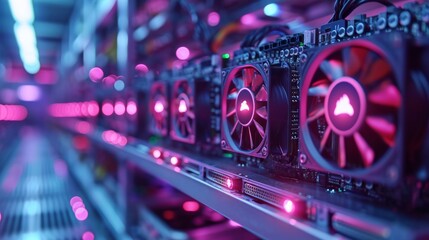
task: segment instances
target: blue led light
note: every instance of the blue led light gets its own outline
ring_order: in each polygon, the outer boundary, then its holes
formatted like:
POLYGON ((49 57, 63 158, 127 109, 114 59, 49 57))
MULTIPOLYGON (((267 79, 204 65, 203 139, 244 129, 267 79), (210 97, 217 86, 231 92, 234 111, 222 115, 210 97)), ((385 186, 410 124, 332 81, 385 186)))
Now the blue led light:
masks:
POLYGON ((279 15, 280 11, 278 4, 272 3, 267 5, 264 8, 264 14, 271 17, 275 17, 279 15))

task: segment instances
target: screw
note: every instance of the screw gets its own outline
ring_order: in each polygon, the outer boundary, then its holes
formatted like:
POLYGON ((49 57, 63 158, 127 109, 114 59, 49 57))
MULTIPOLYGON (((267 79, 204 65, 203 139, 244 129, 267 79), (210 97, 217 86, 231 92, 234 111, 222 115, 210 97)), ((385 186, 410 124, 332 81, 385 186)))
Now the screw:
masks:
POLYGON ((305 164, 307 161, 307 156, 306 155, 301 153, 299 157, 300 162, 301 164, 305 164))
POLYGON ((264 63, 263 66, 265 71, 269 70, 268 69, 268 63, 264 63))
POLYGON ((268 148, 264 147, 262 149, 262 155, 265 156, 267 155, 267 149, 268 148))
POLYGON ((224 71, 222 71, 222 76, 225 77, 226 76, 226 72, 224 71))

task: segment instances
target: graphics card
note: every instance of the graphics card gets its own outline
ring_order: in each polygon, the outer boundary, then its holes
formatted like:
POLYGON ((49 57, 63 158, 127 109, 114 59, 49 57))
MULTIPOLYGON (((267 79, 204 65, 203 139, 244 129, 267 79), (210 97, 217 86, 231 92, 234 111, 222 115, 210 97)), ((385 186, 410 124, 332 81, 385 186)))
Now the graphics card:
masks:
POLYGON ((169 114, 169 88, 167 80, 165 78, 168 73, 163 73, 163 76, 162 80, 157 80, 152 82, 149 92, 149 120, 148 131, 152 134, 159 136, 167 136, 168 132, 169 114))
POLYGON ((215 146, 219 146, 219 100, 216 96, 220 91, 220 59, 216 56, 209 56, 193 62, 182 68, 173 70, 173 75, 171 97, 171 122, 170 135, 171 139, 182 143, 202 145, 215 146))

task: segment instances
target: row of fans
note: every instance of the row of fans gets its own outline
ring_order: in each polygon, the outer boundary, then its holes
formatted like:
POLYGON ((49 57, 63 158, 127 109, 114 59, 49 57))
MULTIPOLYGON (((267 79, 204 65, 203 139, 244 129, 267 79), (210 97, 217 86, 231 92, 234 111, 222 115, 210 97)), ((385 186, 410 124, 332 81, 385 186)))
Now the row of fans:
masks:
MULTIPOLYGON (((292 76, 295 64, 281 65, 270 64, 265 60, 257 60, 223 69, 218 74, 222 81, 220 96, 221 126, 220 142, 212 142, 228 151, 258 158, 268 158, 276 154, 285 158, 295 158, 298 166, 323 171, 327 171, 391 185, 397 183, 403 170, 406 158, 412 155, 419 157, 417 153, 408 153, 412 149, 420 149, 428 124, 428 75, 419 63, 425 56, 419 47, 411 47, 407 36, 397 33, 392 33, 346 41, 305 51, 305 59, 296 58, 300 63, 297 69, 300 74, 299 106, 294 104, 292 76), (292 137, 294 129, 293 123, 299 119, 299 152, 297 141, 292 137), (419 112, 412 111, 420 108, 419 112)), ((149 128, 151 132, 164 136, 168 134, 175 140, 192 144, 198 142, 197 134, 212 129, 209 115, 215 114, 217 110, 213 103, 206 99, 213 91, 209 88, 196 87, 196 81, 181 79, 172 83, 171 95, 166 81, 153 82, 150 92, 150 107, 151 117, 149 128)))

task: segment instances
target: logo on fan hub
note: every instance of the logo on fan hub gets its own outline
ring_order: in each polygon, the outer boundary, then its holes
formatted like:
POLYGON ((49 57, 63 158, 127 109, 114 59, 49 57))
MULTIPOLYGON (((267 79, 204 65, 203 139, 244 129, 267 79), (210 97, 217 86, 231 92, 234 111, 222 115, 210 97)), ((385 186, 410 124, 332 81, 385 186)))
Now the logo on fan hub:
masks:
POLYGON ((246 126, 247 126, 252 122, 254 115, 255 107, 255 100, 254 95, 250 89, 246 88, 242 88, 238 93, 238 95, 236 101, 236 113, 239 121, 241 125, 246 126))
POLYGON ((181 113, 185 113, 187 110, 187 106, 185 100, 181 99, 179 102, 178 112, 179 111, 181 113))
POLYGON ((347 95, 345 94, 336 102, 336 106, 334 111, 334 115, 337 116, 342 114, 346 114, 351 117, 353 116, 354 112, 353 106, 350 103, 350 101, 347 95))
POLYGON ((328 93, 325 99, 325 108, 326 110, 325 115, 328 123, 335 132, 340 135, 345 136, 351 135, 356 132, 361 125, 364 119, 366 110, 366 95, 361 85, 355 79, 348 77, 343 77, 334 81, 329 88, 328 93))

